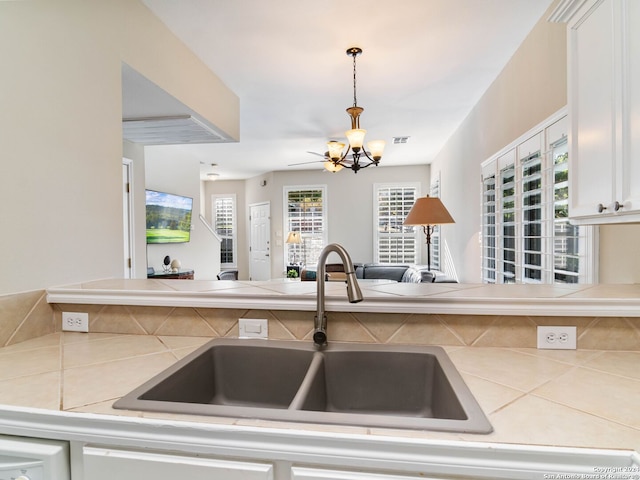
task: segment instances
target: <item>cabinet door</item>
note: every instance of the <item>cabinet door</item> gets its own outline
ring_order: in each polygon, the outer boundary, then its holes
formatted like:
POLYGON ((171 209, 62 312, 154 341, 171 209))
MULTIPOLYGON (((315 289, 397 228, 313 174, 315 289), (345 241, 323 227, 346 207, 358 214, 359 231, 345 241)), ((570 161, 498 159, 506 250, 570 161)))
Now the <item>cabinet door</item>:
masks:
POLYGON ((619 211, 623 215, 632 212, 640 212, 640 2, 633 0, 626 3, 627 9, 624 16, 624 29, 626 50, 624 52, 624 68, 625 88, 622 103, 624 127, 623 136, 624 142, 624 162, 621 174, 622 190, 619 201, 623 203, 623 208, 619 211))
POLYGON ((206 458, 167 454, 158 452, 154 453, 90 447, 84 447, 83 451, 84 469, 84 476, 86 480, 172 480, 180 479, 199 480, 273 480, 273 466, 269 464, 220 460, 206 458))
POLYGON ((380 474, 368 472, 364 472, 333 470, 299 467, 293 467, 291 479, 294 480, 411 480, 415 479, 428 480, 441 480, 443 477, 436 477, 420 475, 418 476, 410 476, 386 474, 380 474))
POLYGON ((593 2, 588 2, 581 15, 569 25, 568 35, 569 53, 569 110, 571 126, 570 137, 570 192, 571 197, 570 212, 571 217, 597 216, 599 203, 608 208, 614 198, 616 156, 620 154, 616 148, 615 136, 616 114, 615 50, 614 7, 612 0, 605 0, 595 6, 593 2))

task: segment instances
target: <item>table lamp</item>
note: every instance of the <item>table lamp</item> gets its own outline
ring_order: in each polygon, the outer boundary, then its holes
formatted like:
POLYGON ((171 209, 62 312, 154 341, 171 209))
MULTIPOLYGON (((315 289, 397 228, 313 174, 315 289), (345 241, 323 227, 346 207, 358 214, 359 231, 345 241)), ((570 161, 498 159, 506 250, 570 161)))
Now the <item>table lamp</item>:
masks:
MULTIPOLYGON (((300 232, 299 232, 291 231, 293 232, 289 232, 286 242, 288 244, 301 244, 302 242, 300 232)), ((293 263, 295 266, 296 262, 296 250, 294 247, 293 254, 294 252, 293 263)))

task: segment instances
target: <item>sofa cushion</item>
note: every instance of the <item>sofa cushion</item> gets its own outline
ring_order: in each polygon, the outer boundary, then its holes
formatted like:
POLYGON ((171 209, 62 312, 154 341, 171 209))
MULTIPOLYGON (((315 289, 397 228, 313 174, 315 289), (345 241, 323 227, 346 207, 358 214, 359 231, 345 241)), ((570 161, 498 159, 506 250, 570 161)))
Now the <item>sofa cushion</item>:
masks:
POLYGON ((407 268, 403 275, 401 281, 407 283, 430 283, 434 282, 435 278, 435 274, 433 272, 429 271, 427 267, 413 265, 407 268))
POLYGON ((362 268, 362 279, 385 279, 400 282, 402 279, 405 272, 409 266, 408 265, 394 264, 364 264, 362 268))

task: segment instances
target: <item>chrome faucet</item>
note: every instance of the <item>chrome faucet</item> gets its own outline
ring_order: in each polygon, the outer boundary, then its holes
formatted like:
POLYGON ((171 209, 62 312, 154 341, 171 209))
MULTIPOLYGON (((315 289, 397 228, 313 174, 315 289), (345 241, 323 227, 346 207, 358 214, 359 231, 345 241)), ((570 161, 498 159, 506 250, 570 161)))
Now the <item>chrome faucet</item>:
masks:
POLYGON ((348 299, 350 303, 356 303, 362 301, 363 297, 355 275, 355 270, 351 259, 345 248, 338 244, 328 244, 322 251, 318 260, 316 276, 317 290, 317 312, 314 321, 314 326, 313 341, 316 346, 321 347, 327 344, 327 336, 326 332, 327 322, 327 318, 325 312, 325 282, 326 262, 328 255, 332 252, 337 253, 341 258, 343 263, 346 276, 347 292, 348 299))

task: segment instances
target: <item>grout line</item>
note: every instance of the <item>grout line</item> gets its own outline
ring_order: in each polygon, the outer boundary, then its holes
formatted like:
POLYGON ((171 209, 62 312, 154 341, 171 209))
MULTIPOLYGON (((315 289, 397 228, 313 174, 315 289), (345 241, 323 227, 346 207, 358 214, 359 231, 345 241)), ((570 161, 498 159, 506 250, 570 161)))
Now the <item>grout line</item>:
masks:
MULTIPOLYGON (((46 296, 46 291, 43 291, 43 293, 34 303, 26 314, 13 331, 12 333, 6 341, 1 347, 10 346, 10 342, 16 335, 27 321, 31 315, 36 309, 40 303, 46 296)), ((52 307, 52 314, 54 314, 54 310, 52 307)), ((55 314, 54 316, 54 323, 55 321, 55 314)))
POLYGON ((585 414, 598 419, 634 430, 640 431, 640 427, 624 423, 618 420, 599 415, 593 412, 587 411, 568 404, 566 404, 556 400, 547 398, 543 396, 534 393, 530 393, 531 396, 540 399, 556 404, 580 413, 585 414))
POLYGON ((443 327, 449 331, 460 343, 460 346, 467 346, 467 344, 462 336, 458 334, 458 332, 451 326, 446 321, 441 314, 433 314, 443 327))

